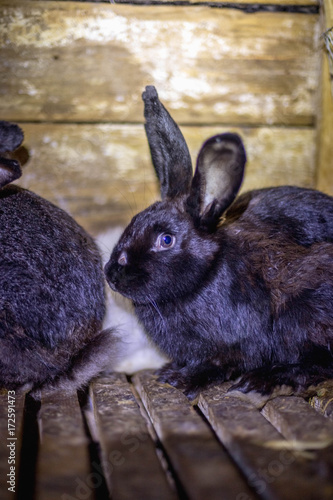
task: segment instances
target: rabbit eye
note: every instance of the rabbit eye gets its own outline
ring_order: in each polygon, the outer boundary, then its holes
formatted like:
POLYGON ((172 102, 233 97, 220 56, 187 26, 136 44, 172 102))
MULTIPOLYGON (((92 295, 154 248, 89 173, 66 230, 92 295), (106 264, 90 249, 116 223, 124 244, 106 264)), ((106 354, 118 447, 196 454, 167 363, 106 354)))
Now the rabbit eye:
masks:
POLYGON ((163 233, 158 236, 158 237, 154 246, 154 250, 159 251, 161 251, 169 249, 173 247, 174 245, 176 240, 175 236, 171 235, 167 233, 163 233))
POLYGON ((174 243, 174 239, 171 235, 167 234, 165 235, 163 235, 161 239, 161 245, 166 248, 170 248, 173 244, 174 243))

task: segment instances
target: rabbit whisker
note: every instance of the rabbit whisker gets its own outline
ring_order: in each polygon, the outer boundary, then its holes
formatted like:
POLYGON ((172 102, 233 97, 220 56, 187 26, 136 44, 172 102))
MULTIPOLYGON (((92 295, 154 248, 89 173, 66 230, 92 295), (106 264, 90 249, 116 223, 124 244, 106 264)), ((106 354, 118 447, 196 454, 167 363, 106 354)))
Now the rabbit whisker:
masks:
POLYGON ((150 303, 157 312, 159 315, 163 323, 165 323, 164 319, 155 301, 148 296, 147 295, 147 299, 148 299, 150 303))

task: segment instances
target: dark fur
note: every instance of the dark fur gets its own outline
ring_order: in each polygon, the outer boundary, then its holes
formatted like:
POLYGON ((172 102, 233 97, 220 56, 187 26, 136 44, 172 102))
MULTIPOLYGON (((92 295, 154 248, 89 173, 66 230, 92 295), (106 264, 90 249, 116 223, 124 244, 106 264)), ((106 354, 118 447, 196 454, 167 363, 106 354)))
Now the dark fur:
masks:
MULTIPOLYGON (((0 385, 8 388, 31 387, 35 389, 45 386, 53 387, 57 386, 71 390, 83 385, 106 365, 106 354, 113 350, 114 339, 110 332, 101 332, 105 310, 104 283, 101 261, 97 248, 92 239, 69 215, 49 202, 29 191, 14 185, 9 185, 0 189, 0 379, 0 385)), ((5 122, 0 122, 0 150, 8 149, 4 144, 12 143, 18 146, 24 136, 17 126, 5 126, 5 122), (16 143, 13 137, 14 130, 19 130, 16 143), (12 135, 10 141, 5 137, 9 129, 12 135)), ((10 182, 12 178, 11 160, 0 158, 1 178, 10 182)))
MULTIPOLYGON (((136 216, 124 232, 113 252, 105 270, 110 287, 133 300, 137 315, 151 338, 172 361, 161 370, 160 379, 183 389, 191 397, 210 383, 242 377, 234 387, 243 392, 254 390, 264 394, 272 394, 276 386, 290 386, 295 393, 333 376, 333 198, 317 191, 287 186, 253 191, 240 196, 229 208, 239 188, 246 156, 239 137, 232 134, 223 134, 207 141, 200 152, 196 172, 191 186, 175 194, 175 186, 164 195, 162 201, 154 204, 136 216), (156 251, 155 240, 161 232, 175 235, 176 242, 172 249, 156 251), (218 168, 224 174, 210 185, 215 189, 210 199, 205 188, 211 174, 215 176, 218 168), (126 261, 118 259, 126 255, 126 261)), ((151 149, 158 148, 156 137, 160 137, 157 124, 156 131, 147 130, 151 149)), ((145 101, 159 102, 155 90, 148 87, 144 96, 145 101)), ((168 121, 168 112, 162 107, 163 120, 168 121)), ((179 130, 178 142, 184 141, 179 130)), ((188 166, 188 156, 183 162, 188 166)), ((151 120, 148 112, 145 119, 151 120)), ((159 167, 154 166, 159 176, 159 167)))

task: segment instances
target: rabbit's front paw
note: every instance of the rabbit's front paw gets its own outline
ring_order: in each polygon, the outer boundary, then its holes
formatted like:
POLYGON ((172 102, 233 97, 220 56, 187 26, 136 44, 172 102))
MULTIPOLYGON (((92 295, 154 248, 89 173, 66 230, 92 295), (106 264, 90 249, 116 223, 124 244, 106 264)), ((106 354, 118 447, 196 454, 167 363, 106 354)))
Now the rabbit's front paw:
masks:
POLYGON ((168 363, 156 372, 158 376, 158 381, 163 383, 167 383, 178 389, 182 390, 189 399, 193 399, 198 396, 199 393, 202 386, 201 374, 193 373, 191 369, 187 367, 181 367, 175 363, 168 363))
POLYGON ((186 386, 186 375, 183 371, 185 367, 180 367, 176 362, 171 362, 164 365, 164 366, 155 372, 158 377, 158 381, 163 383, 167 383, 179 389, 183 390, 186 386))
POLYGON ((289 375, 287 366, 280 365, 282 366, 270 367, 264 367, 250 371, 242 376, 239 381, 234 384, 229 388, 228 393, 236 393, 246 400, 250 400, 256 407, 261 408, 271 399, 280 396, 288 396, 294 393, 295 387, 292 379, 289 375))
POLYGON ((168 383, 176 388, 181 389, 188 398, 192 400, 196 398, 199 395, 200 391, 217 382, 223 382, 227 379, 224 370, 217 366, 209 364, 197 365, 180 366, 172 362, 162 367, 157 373, 159 382, 168 383))
POLYGON ((271 393, 274 388, 276 384, 276 381, 269 378, 269 375, 265 374, 265 370, 262 371, 256 370, 245 374, 234 384, 229 388, 228 392, 237 391, 244 393, 255 392, 267 395, 271 393))

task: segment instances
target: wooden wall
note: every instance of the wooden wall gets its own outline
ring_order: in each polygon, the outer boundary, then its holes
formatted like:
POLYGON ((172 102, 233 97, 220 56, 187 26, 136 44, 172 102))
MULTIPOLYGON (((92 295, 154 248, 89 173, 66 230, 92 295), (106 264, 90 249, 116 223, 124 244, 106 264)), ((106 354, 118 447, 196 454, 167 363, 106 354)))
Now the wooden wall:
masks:
POLYGON ((316 184, 318 188, 332 195, 333 195, 333 54, 333 0, 323 0, 322 4, 320 24, 322 31, 326 34, 329 29, 331 45, 327 47, 330 50, 323 54, 321 72, 319 84, 320 88, 320 96, 318 110, 317 131, 318 131, 317 154, 316 168, 317 174, 317 180, 316 184))
POLYGON ((142 93, 146 85, 155 84, 162 100, 178 123, 187 139, 194 162, 201 142, 210 135, 228 130, 238 131, 244 137, 249 159, 244 189, 288 183, 311 187, 320 182, 323 189, 333 192, 330 155, 318 159, 321 136, 318 137, 319 125, 324 123, 326 107, 318 90, 322 81, 321 61, 323 53, 322 26, 317 2, 313 0, 275 0, 267 5, 264 0, 252 4, 247 0, 224 4, 189 1, 177 6, 166 0, 149 5, 135 0, 131 3, 10 0, 0 0, 0 118, 20 123, 25 133, 25 151, 21 151, 22 158, 29 155, 20 184, 36 191, 67 210, 94 235, 116 224, 125 224, 134 213, 156 199, 157 188, 144 133, 142 93))

